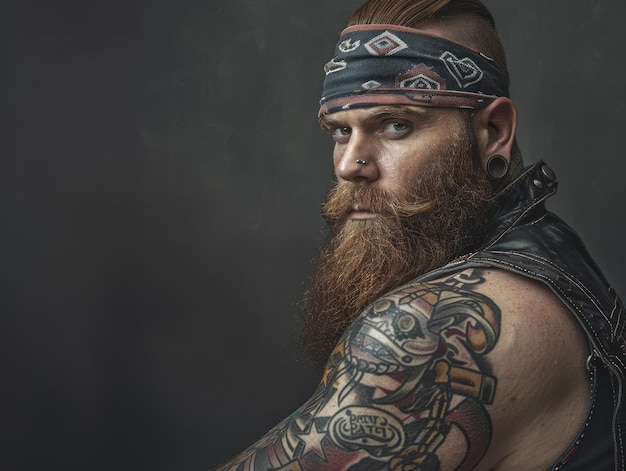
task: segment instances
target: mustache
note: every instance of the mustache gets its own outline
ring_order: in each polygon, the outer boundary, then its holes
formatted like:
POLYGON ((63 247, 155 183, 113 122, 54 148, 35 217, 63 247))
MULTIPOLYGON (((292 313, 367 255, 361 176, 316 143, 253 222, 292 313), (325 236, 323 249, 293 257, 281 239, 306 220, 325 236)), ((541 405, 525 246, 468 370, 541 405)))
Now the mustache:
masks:
POLYGON ((409 218, 430 211, 435 205, 435 199, 429 200, 412 194, 393 192, 377 188, 367 185, 363 185, 348 182, 335 185, 330 191, 322 210, 322 215, 328 223, 332 224, 344 221, 352 211, 357 210, 370 212, 382 217, 400 219, 409 218))

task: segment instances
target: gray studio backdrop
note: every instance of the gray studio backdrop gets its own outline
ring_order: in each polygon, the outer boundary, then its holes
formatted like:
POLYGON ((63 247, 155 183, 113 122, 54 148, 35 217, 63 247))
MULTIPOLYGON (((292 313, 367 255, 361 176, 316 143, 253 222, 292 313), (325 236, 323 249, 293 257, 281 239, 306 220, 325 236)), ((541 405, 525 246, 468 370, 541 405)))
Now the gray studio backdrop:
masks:
MULTIPOLYGON (((316 115, 324 63, 329 59, 337 34, 356 1, 226 0, 56 0, 3 2, 0 8, 0 101, 2 120, 0 146, 0 305, 1 311, 0 468, 4 470, 204 470, 244 448, 304 401, 316 385, 316 375, 294 356, 291 343, 296 305, 309 274, 323 224, 318 212, 332 176, 330 139, 317 128, 316 115)), ((624 198, 626 101, 623 89, 626 4, 621 0, 489 0, 509 54, 514 94, 521 116, 519 139, 527 162, 545 159, 561 178, 560 194, 549 204, 582 234, 590 249, 622 296, 626 294, 624 198)))

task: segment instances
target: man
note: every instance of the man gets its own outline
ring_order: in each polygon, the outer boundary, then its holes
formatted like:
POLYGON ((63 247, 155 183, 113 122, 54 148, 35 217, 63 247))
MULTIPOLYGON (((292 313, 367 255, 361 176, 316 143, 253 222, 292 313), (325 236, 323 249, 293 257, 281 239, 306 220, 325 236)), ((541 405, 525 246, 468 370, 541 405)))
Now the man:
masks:
POLYGON ((509 96, 506 60, 490 14, 478 0, 370 0, 352 15, 326 71, 319 121, 335 140, 334 161, 337 182, 323 210, 332 234, 320 257, 313 284, 305 299, 303 328, 306 349, 317 363, 325 365, 319 388, 305 404, 255 444, 221 468, 235 470, 543 470, 624 470, 622 394, 626 353, 623 306, 585 250, 576 233, 543 207, 545 199, 557 192, 555 175, 542 161, 523 170, 515 138, 517 111, 509 96))

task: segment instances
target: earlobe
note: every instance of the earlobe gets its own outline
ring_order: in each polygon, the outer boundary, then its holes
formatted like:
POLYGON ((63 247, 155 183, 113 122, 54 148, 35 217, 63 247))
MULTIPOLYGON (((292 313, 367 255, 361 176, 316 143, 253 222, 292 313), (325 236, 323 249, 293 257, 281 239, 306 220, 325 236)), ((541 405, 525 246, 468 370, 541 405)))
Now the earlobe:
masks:
POLYGON ((474 113, 474 128, 483 164, 487 170, 487 163, 492 156, 498 155, 503 157, 510 162, 511 152, 515 138, 517 123, 517 111, 515 105, 509 98, 503 97, 497 98, 486 107, 479 110, 474 113))

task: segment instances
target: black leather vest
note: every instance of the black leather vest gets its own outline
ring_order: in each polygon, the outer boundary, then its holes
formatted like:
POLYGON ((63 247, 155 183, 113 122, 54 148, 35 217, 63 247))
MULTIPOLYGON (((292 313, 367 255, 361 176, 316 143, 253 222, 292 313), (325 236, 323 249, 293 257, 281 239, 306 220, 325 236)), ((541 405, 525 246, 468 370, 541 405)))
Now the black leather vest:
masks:
MULTIPOLYGON (((604 379, 598 383, 597 375, 592 375, 594 396, 602 398, 594 402, 605 403, 603 412, 607 417, 605 423, 612 422, 612 439, 616 471, 625 471, 624 431, 626 416, 623 405, 626 367, 626 343, 624 327, 626 319, 622 303, 588 253, 579 236, 559 218, 545 209, 545 200, 556 192, 557 184, 555 174, 542 162, 538 162, 497 195, 489 237, 479 248, 419 278, 423 281, 432 280, 453 272, 473 267, 480 268, 497 267, 540 281, 548 285, 579 322, 589 341, 591 354, 588 367, 592 373, 597 370, 604 379)), ((577 461, 585 448, 592 450, 600 434, 590 433, 581 440, 579 450, 577 442, 551 469, 607 469, 605 465, 596 464, 592 467, 570 464, 577 461)), ((602 417, 591 417, 591 422, 602 422, 602 417)), ((604 425, 604 435, 611 434, 604 425)))

